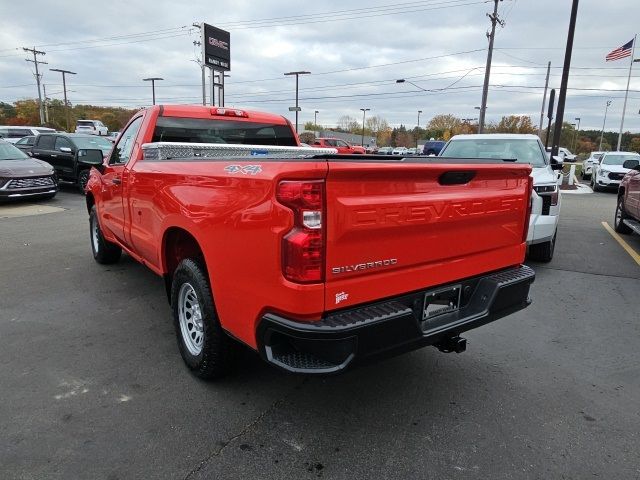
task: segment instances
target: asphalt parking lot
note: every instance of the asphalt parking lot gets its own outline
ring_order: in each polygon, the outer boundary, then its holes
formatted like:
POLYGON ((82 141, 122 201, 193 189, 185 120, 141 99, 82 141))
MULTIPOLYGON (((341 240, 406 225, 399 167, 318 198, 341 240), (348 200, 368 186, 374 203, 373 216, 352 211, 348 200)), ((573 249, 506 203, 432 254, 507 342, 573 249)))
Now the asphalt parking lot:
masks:
MULTIPOLYGON (((466 354, 442 354, 431 347, 329 378, 293 376, 276 371, 251 354, 243 356, 236 374, 218 383, 201 382, 187 372, 179 355, 162 280, 127 257, 111 268, 96 264, 91 257, 88 236, 88 218, 83 197, 69 188, 51 201, 34 206, 0 207, 0 474, 2 479, 257 478, 333 478, 509 479, 518 478, 640 478, 640 267, 601 224, 612 224, 616 194, 565 195, 555 258, 549 265, 532 264, 538 275, 532 290, 533 304, 528 309, 466 334, 469 344, 466 354)), ((640 236, 624 236, 629 245, 640 253, 640 236)))

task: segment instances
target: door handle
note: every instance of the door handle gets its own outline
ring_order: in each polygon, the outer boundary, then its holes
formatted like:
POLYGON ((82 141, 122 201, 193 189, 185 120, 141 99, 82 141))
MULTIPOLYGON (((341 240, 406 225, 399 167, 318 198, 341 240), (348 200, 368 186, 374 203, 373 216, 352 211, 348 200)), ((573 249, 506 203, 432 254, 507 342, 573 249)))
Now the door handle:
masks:
POLYGON ((116 177, 112 179, 112 183, 116 185, 120 185, 121 183, 121 179, 120 177, 116 177))

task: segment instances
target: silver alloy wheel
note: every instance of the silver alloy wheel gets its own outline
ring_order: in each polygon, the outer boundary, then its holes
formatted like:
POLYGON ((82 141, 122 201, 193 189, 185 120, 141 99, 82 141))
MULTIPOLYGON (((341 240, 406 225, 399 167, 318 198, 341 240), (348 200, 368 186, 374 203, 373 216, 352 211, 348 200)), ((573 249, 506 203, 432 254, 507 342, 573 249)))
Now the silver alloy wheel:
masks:
POLYGON ((178 297, 178 311, 180 328, 183 341, 187 349, 192 355, 196 356, 201 353, 204 338, 202 312, 196 292, 190 283, 185 283, 181 285, 178 297))
POLYGON ((91 236, 92 246, 95 253, 97 253, 99 248, 99 236, 98 223, 97 219, 94 214, 92 219, 91 232, 91 236))

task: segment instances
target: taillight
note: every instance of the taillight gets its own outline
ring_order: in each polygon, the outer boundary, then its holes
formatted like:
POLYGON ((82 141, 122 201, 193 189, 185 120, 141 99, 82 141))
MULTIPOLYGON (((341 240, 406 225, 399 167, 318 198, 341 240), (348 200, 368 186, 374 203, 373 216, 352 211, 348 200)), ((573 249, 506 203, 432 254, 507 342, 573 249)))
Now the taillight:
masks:
POLYGON ((527 207, 525 211, 524 228, 522 242, 525 243, 527 239, 530 220, 530 215, 531 215, 533 199, 532 195, 533 191, 533 180, 531 176, 527 177, 528 182, 527 191, 527 199, 528 197, 527 207))
POLYGON ((282 270, 285 278, 295 283, 315 283, 324 281, 324 180, 305 180, 303 181, 282 181, 278 184, 276 197, 279 202, 292 210, 294 222, 292 230, 285 235, 282 241, 282 270))

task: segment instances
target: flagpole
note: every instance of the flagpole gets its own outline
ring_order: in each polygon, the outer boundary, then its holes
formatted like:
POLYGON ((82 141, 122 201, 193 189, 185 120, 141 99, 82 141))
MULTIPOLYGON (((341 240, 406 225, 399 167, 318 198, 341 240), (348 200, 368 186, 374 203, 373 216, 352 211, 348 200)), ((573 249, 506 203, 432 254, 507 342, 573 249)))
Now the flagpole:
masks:
POLYGON ((634 60, 634 55, 636 43, 637 33, 634 38, 630 60, 630 63, 628 79, 623 108, 621 123, 619 133, 617 145, 617 151, 620 151, 622 138, 625 115, 626 111, 627 101, 629 90, 630 82, 634 60))

